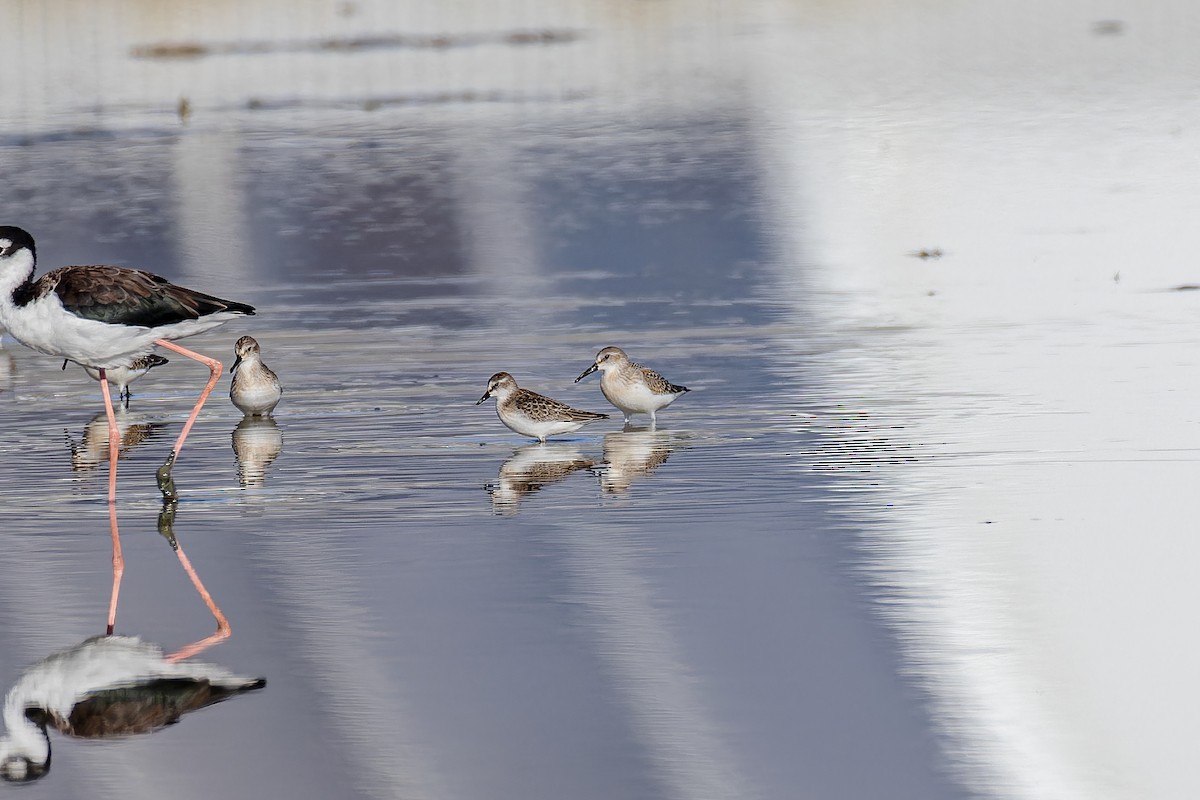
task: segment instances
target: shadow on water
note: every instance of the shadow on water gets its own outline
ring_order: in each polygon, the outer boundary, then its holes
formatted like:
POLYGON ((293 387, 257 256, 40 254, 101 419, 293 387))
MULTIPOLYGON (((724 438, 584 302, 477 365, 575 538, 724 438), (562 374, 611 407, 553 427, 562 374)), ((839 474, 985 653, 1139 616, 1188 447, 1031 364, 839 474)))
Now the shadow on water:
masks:
POLYGON ((231 630, 179 544, 174 531, 175 504, 165 504, 159 515, 158 528, 177 556, 189 580, 217 618, 218 631, 168 654, 159 646, 134 635, 115 633, 114 629, 124 568, 116 507, 110 504, 109 519, 113 550, 113 579, 106 634, 87 638, 78 645, 52 653, 25 670, 5 696, 3 719, 7 734, 0 741, 0 777, 12 782, 29 782, 46 776, 52 763, 49 727, 66 736, 84 739, 122 738, 159 731, 178 722, 184 715, 266 685, 265 678, 238 675, 218 666, 190 659, 227 638, 231 630))

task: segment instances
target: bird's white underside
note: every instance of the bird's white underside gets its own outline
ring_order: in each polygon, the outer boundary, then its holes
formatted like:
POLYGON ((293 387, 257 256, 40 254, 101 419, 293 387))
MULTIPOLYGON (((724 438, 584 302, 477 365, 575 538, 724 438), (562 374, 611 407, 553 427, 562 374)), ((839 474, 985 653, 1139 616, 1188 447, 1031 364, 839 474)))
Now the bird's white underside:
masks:
POLYGON ((132 361, 151 352, 157 339, 174 340, 205 332, 241 315, 233 312, 219 312, 196 319, 154 328, 106 323, 80 317, 66 310, 56 294, 51 293, 19 309, 13 306, 10 295, 0 296, 0 321, 14 338, 36 351, 69 359, 85 366, 109 368, 128 366, 132 361))
POLYGON ((516 432, 523 435, 541 439, 550 436, 571 432, 577 430, 592 421, 562 421, 558 420, 538 421, 533 420, 521 412, 505 408, 498 402, 497 407, 497 413, 500 419, 507 427, 516 432))
POLYGON ((612 372, 605 372, 601 380, 601 390, 608 401, 625 413, 649 413, 666 407, 678 397, 680 393, 659 394, 654 392, 644 383, 624 380, 612 372))

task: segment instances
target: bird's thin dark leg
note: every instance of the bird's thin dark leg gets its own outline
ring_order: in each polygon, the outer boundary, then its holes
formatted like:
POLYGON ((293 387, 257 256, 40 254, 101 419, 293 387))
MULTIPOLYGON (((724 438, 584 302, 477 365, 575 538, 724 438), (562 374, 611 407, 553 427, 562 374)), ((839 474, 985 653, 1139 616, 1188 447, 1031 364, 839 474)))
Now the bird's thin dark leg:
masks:
POLYGON ((115 502, 109 502, 109 509, 110 527, 112 539, 112 560, 113 578, 106 632, 107 636, 114 633, 119 592, 124 570, 124 565, 119 535, 115 502))
POLYGON ((168 340, 158 339, 155 344, 205 364, 210 370, 210 377, 182 430, 169 456, 157 473, 158 484, 165 500, 174 500, 178 497, 171 471, 180 451, 206 400, 218 381, 223 369, 221 362, 182 347, 168 340))
POLYGON ((203 584, 177 540, 173 530, 176 505, 174 501, 165 501, 159 516, 158 531, 167 539, 192 583, 217 622, 217 630, 208 637, 186 646, 168 656, 166 660, 173 662, 189 658, 226 639, 231 635, 231 626, 203 584))

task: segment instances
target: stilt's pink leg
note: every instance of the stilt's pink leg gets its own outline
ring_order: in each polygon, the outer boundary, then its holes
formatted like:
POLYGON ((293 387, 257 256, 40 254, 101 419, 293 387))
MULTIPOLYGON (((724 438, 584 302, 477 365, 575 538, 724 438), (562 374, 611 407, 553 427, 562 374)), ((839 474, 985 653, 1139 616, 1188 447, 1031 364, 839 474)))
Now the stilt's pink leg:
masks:
POLYGON ((113 579, 106 633, 108 635, 112 635, 114 631, 119 592, 124 570, 124 566, 117 519, 116 503, 109 501, 109 507, 110 527, 112 539, 112 557, 113 579))
POLYGON ((177 540, 173 531, 174 503, 169 503, 164 506, 159 518, 159 530, 168 540, 190 580, 217 622, 217 631, 207 637, 184 647, 168 656, 167 660, 173 662, 189 658, 226 639, 231 635, 231 626, 203 584, 177 540))
POLYGON ((182 347, 168 340, 158 339, 155 344, 205 364, 210 370, 210 377, 183 428, 167 460, 158 471, 158 482, 165 499, 173 500, 178 497, 171 475, 171 471, 185 440, 209 395, 218 381, 223 369, 221 362, 182 347))
POLYGON ((108 500, 110 504, 115 503, 116 497, 116 484, 117 464, 121 437, 115 418, 114 412, 111 402, 111 397, 105 369, 101 368, 99 372, 101 389, 108 423, 109 437, 109 458, 110 464, 108 494, 108 500))

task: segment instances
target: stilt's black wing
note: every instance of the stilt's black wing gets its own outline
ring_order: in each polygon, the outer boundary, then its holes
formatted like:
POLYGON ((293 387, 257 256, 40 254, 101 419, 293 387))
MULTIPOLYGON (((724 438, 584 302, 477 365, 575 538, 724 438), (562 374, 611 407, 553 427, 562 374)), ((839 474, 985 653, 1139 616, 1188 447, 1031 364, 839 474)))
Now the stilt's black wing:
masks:
POLYGON ((266 681, 255 681, 238 688, 215 686, 205 680, 180 678, 154 680, 138 686, 109 689, 93 693, 75 705, 67 720, 47 716, 47 720, 65 734, 83 738, 105 738, 151 732, 175 723, 186 713, 217 703, 241 692, 260 688, 266 681))
POLYGON ((174 285, 162 277, 143 271, 112 266, 68 266, 48 272, 38 280, 35 291, 38 296, 44 296, 51 291, 57 294, 65 309, 81 317, 113 324, 154 327, 195 319, 222 311, 245 314, 255 314, 252 306, 230 301, 174 285))

